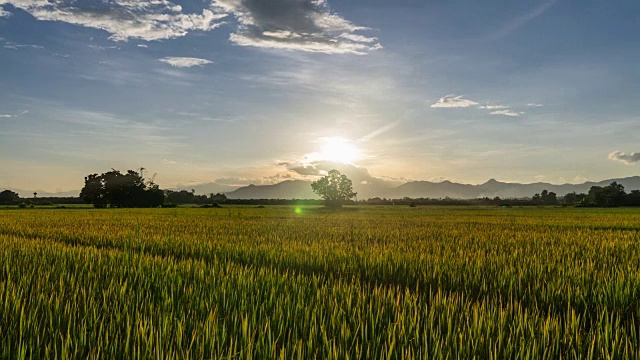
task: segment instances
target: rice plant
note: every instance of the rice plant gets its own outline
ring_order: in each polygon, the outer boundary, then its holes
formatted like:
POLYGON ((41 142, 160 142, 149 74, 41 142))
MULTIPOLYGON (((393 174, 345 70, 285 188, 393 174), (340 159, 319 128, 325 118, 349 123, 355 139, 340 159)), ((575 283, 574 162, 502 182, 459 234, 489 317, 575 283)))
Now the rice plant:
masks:
POLYGON ((378 207, 329 212, 314 208, 271 207, 267 208, 112 210, 0 210, 0 357, 9 359, 70 358, 317 359, 510 358, 639 358, 640 319, 640 213, 634 210, 410 208, 378 207))

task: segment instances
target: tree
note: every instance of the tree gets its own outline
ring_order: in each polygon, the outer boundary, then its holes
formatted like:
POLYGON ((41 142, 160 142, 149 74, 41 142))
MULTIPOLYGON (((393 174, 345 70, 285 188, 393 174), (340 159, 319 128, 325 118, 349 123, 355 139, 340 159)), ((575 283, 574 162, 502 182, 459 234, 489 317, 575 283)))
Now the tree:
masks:
POLYGON ((85 177, 85 185, 81 191, 80 196, 85 202, 93 204, 95 208, 115 207, 119 208, 142 207, 158 207, 164 203, 164 192, 152 181, 146 181, 140 173, 129 169, 125 174, 113 168, 111 171, 101 174, 92 174, 85 177))
POLYGON ((20 199, 19 194, 16 193, 10 190, 5 190, 1 192, 0 193, 0 205, 13 205, 18 203, 20 199))
POLYGON ((549 192, 549 191, 545 189, 540 193, 536 193, 532 198, 533 203, 539 205, 557 205, 558 203, 557 194, 553 192, 549 192))
POLYGON ((334 207, 341 207, 343 202, 347 201, 356 196, 358 194, 354 192, 352 182, 346 175, 342 175, 338 170, 330 170, 328 175, 316 181, 311 184, 313 191, 325 200, 325 206, 334 207))
POLYGON ((604 207, 616 207, 622 205, 624 200, 625 200, 626 194, 624 187, 616 182, 612 182, 611 184, 605 187, 595 186, 591 187, 587 196, 588 206, 604 207))

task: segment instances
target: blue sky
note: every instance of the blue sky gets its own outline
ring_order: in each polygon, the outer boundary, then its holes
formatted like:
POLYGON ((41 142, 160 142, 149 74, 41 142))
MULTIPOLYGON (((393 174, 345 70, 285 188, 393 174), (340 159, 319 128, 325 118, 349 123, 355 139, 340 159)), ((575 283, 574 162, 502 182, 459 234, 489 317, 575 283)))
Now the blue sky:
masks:
POLYGON ((503 181, 563 183, 638 175, 640 120, 637 108, 640 97, 640 3, 636 1, 548 1, 216 0, 212 1, 126 0, 0 0, 0 187, 62 191, 81 188, 85 174, 116 169, 148 168, 162 187, 213 182, 223 185, 267 184, 321 173, 327 162, 349 162, 360 171, 391 182, 446 179, 468 183, 482 183, 492 177, 503 181))

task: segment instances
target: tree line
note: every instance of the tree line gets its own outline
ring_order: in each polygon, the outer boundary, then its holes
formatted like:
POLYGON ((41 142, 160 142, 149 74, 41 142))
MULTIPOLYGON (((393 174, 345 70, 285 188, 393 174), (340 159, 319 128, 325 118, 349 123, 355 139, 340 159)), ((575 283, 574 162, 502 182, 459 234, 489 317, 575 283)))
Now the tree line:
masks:
POLYGON ((326 206, 339 206, 343 204, 378 205, 483 205, 506 206, 545 206, 608 207, 631 206, 640 206, 640 189, 627 193, 622 185, 614 182, 607 186, 592 186, 587 194, 573 192, 561 197, 554 193, 546 190, 524 199, 502 199, 498 197, 473 199, 454 199, 448 198, 440 199, 422 198, 414 199, 406 197, 401 199, 373 198, 357 201, 351 200, 356 194, 353 190, 351 180, 334 170, 324 177, 312 183, 312 189, 324 200, 242 199, 229 199, 223 194, 196 195, 194 190, 186 191, 162 190, 152 179, 145 179, 143 169, 139 171, 129 170, 124 173, 114 169, 105 173, 85 176, 85 183, 78 198, 36 198, 37 192, 32 199, 21 198, 18 194, 10 190, 0 191, 0 205, 21 205, 21 207, 40 205, 89 203, 98 208, 138 208, 173 207, 179 204, 192 204, 204 206, 216 206, 220 204, 265 205, 279 205, 319 204, 323 201, 326 206))

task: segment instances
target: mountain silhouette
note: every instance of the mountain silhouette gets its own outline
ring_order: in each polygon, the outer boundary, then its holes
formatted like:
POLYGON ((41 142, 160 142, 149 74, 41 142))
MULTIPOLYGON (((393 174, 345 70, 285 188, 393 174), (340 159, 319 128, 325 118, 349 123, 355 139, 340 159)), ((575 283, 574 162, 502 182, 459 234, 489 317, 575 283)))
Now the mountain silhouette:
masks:
MULTIPOLYGON (((492 179, 482 184, 477 185, 456 183, 448 181, 439 182, 421 181, 412 181, 393 188, 354 183, 354 190, 359 193, 358 198, 363 199, 374 197, 399 199, 404 197, 417 198, 438 198, 471 199, 487 197, 492 198, 496 197, 505 198, 521 198, 530 197, 545 190, 555 192, 559 197, 572 192, 587 193, 592 186, 606 186, 615 181, 624 186, 627 192, 640 189, 640 176, 626 178, 610 179, 597 182, 587 182, 580 184, 563 184, 535 183, 527 184, 503 182, 492 179)), ((314 199, 318 198, 311 190, 310 181, 296 180, 291 180, 272 185, 265 185, 259 186, 251 185, 226 193, 230 199, 314 199)))

